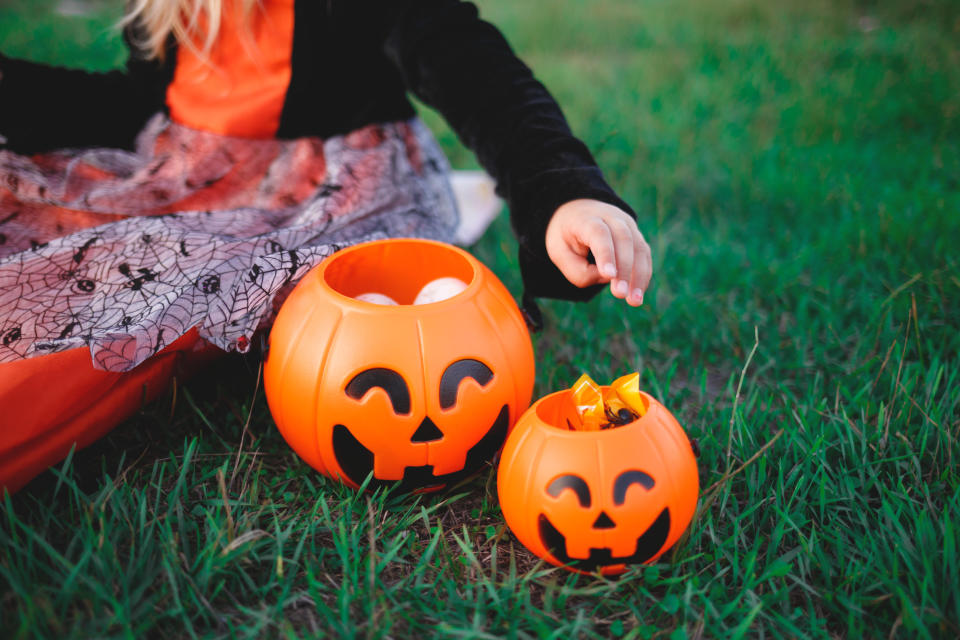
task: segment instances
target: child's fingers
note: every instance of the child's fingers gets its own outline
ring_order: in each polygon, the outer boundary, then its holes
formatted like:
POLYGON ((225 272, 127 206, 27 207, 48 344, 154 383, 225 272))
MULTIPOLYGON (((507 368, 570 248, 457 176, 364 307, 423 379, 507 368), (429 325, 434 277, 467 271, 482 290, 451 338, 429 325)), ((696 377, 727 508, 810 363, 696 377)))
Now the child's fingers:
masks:
POLYGON ((613 236, 606 222, 602 218, 592 217, 585 226, 584 237, 587 246, 594 256, 596 263, 596 268, 603 282, 610 281, 618 272, 613 236))
POLYGON ((608 281, 608 279, 601 275, 596 265, 588 263, 585 257, 571 251, 566 259, 562 261, 562 264, 558 264, 562 274, 572 283, 576 286, 581 287, 586 287, 595 284, 608 281))
POLYGON ((584 287, 601 282, 605 282, 609 279, 601 276, 597 266, 589 262, 585 254, 589 250, 585 241, 578 242, 573 246, 563 243, 554 247, 550 255, 554 263, 566 279, 576 286, 584 287), (583 254, 579 253, 582 248, 583 254))
POLYGON ((652 261, 650 249, 639 230, 637 230, 632 234, 634 245, 634 261, 632 267, 631 289, 627 301, 629 305, 638 306, 643 303, 643 295, 648 287, 652 274, 652 261))
POLYGON ((650 249, 632 218, 620 209, 604 203, 587 199, 570 201, 557 209, 546 230, 545 241, 548 256, 568 281, 579 287, 609 282, 612 294, 634 306, 639 305, 652 273, 650 249))
POLYGON ((633 271, 635 242, 632 231, 625 221, 618 219, 608 219, 606 222, 613 241, 617 271, 616 275, 611 282, 611 291, 616 298, 627 298, 631 291, 631 283, 633 279, 633 271))

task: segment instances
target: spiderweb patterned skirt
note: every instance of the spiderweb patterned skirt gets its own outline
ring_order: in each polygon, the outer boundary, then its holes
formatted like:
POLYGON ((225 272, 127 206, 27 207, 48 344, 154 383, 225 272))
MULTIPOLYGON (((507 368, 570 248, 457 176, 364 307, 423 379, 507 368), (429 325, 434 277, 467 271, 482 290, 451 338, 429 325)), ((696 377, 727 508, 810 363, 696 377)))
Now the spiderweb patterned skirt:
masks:
POLYGON ((186 128, 158 114, 142 130, 134 153, 113 149, 62 150, 28 157, 0 150, 0 485, 13 490, 66 454, 74 443, 86 446, 136 409, 143 399, 159 392, 173 373, 176 359, 211 344, 224 350, 248 351, 255 331, 268 325, 280 302, 304 273, 341 247, 383 237, 423 237, 452 242, 458 221, 445 158, 420 120, 369 126, 342 136, 285 141, 230 138, 186 128))

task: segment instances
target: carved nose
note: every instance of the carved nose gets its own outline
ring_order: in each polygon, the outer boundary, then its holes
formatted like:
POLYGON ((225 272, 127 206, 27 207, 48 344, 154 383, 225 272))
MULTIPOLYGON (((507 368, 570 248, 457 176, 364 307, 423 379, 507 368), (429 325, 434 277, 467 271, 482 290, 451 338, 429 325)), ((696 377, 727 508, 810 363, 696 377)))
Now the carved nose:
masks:
POLYGON ((444 434, 439 429, 430 419, 429 417, 425 417, 416 431, 411 438, 411 442, 417 443, 428 442, 442 439, 444 434))
POLYGON ((592 526, 595 529, 610 529, 616 526, 612 520, 605 512, 601 512, 601 513, 592 526))

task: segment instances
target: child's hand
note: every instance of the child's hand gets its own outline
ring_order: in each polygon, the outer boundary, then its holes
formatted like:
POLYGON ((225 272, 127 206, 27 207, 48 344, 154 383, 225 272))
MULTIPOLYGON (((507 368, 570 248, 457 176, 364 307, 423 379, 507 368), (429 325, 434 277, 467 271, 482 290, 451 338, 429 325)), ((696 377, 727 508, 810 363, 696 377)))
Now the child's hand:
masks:
POLYGON ((591 199, 578 199, 564 204, 557 209, 547 227, 545 240, 548 256, 569 281, 580 288, 593 284, 609 282, 614 297, 623 298, 632 306, 639 306, 652 274, 651 251, 633 219, 626 213, 615 206, 591 199), (587 259, 588 252, 592 252, 597 264, 590 264, 587 259))

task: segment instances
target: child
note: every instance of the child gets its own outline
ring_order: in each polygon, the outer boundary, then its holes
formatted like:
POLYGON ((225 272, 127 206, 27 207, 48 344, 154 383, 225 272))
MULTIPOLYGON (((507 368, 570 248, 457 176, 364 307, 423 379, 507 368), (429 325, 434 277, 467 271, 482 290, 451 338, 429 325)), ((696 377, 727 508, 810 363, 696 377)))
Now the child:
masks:
POLYGON ((639 305, 651 274, 650 254, 627 205, 608 187, 586 146, 573 137, 557 105, 493 26, 480 20, 473 5, 457 0, 134 0, 125 19, 125 36, 132 52, 125 70, 99 74, 49 67, 0 56, 0 200, 0 404, 6 412, 0 432, 0 484, 13 491, 76 446, 87 445, 160 391, 177 369, 209 355, 214 347, 247 351, 253 332, 268 322, 274 306, 306 271, 341 246, 381 237, 418 236, 453 242, 458 222, 444 158, 404 94, 409 91, 439 110, 491 175, 509 206, 527 295, 586 300, 604 283, 631 305, 639 305))

